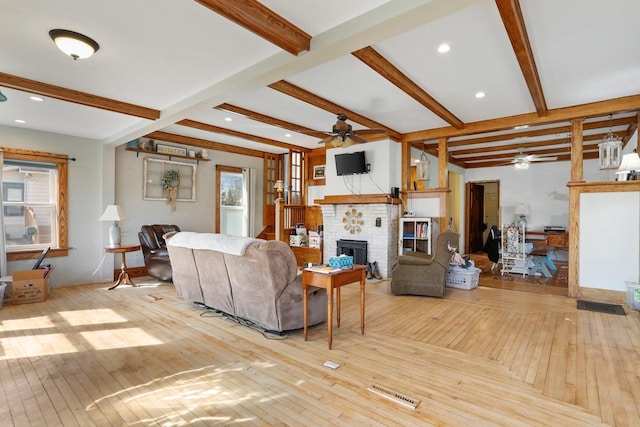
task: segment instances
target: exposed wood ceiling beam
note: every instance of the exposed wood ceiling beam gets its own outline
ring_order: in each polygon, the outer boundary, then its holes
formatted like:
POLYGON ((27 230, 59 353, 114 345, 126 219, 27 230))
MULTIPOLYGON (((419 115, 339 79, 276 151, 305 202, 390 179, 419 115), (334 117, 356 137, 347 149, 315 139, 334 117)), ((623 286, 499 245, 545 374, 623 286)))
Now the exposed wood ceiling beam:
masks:
POLYGON ((195 1, 265 39, 292 54, 297 55, 304 51, 309 51, 310 47, 311 36, 279 15, 269 9, 256 0, 195 0, 195 1))
POLYGON ((369 46, 351 53, 356 57, 394 85, 448 123, 457 129, 461 129, 465 126, 463 122, 432 97, 418 85, 409 78, 373 48, 369 46))
POLYGON ((530 113, 469 123, 465 123, 465 128, 461 130, 451 127, 446 127, 407 133, 402 136, 402 140, 411 143, 431 140, 443 137, 452 137, 461 136, 512 129, 517 126, 524 125, 538 125, 559 122, 581 117, 586 118, 595 117, 619 112, 636 111, 640 109, 640 95, 634 95, 619 98, 562 108, 548 110, 547 115, 543 117, 539 116, 535 113, 530 113))
POLYGON ((321 139, 326 138, 328 134, 299 125, 272 117, 250 110, 226 103, 216 106, 217 109, 232 112, 269 125, 278 127, 295 132, 301 133, 321 139))
MULTIPOLYGON (((461 158, 456 158, 454 154, 453 157, 462 162, 468 164, 479 161, 494 161, 498 162, 503 161, 510 161, 519 155, 529 155, 534 154, 540 156, 554 156, 569 155, 571 151, 571 146, 556 147, 548 149, 538 150, 528 150, 521 153, 517 153, 513 154, 507 153, 496 155, 486 156, 479 152, 477 156, 473 156, 461 158)), ((586 144, 582 147, 584 152, 589 152, 594 150, 598 151, 598 143, 594 144, 586 144)))
POLYGON ((310 149, 291 144, 286 143, 271 139, 220 127, 188 119, 184 119, 176 123, 176 124, 210 132, 228 135, 256 142, 289 150, 308 152, 310 149))
POLYGON ((9 74, 0 73, 0 86, 44 96, 64 101, 137 117, 153 120, 160 118, 160 111, 103 97, 36 81, 9 74))
MULTIPOLYGON (((449 141, 449 147, 464 146, 491 142, 495 142, 525 137, 531 137, 549 135, 571 133, 571 125, 556 127, 515 132, 502 135, 497 135, 475 138, 449 141)), ((606 120, 594 122, 584 123, 584 130, 590 130, 613 127, 630 125, 636 120, 635 117, 618 118, 612 121, 606 120)), ((437 145, 437 143, 431 143, 430 145, 437 145)))
MULTIPOLYGON (((512 167, 514 164, 507 163, 503 160, 495 160, 493 161, 480 162, 470 163, 464 163, 462 167, 466 169, 479 168, 493 167, 504 166, 512 167)), ((598 159, 598 152, 596 151, 594 152, 586 152, 582 155, 584 160, 594 159, 598 159)), ((562 154, 557 156, 556 162, 561 161, 570 161, 571 154, 562 154)), ((531 166, 531 168, 535 168, 535 161, 531 166)))
MULTIPOLYGON (((455 156, 482 153, 493 153, 503 151, 517 150, 521 148, 526 149, 540 147, 569 144, 570 142, 568 138, 557 138, 559 139, 543 140, 544 141, 514 143, 503 145, 499 145, 488 147, 454 150, 450 150, 450 153, 455 156)), ((583 137, 583 141, 599 141, 603 139, 606 134, 587 135, 583 137)))
POLYGON ((166 132, 159 131, 155 131, 144 136, 152 139, 164 141, 206 149, 226 152, 263 158, 264 154, 264 151, 255 150, 222 143, 215 142, 198 138, 184 136, 166 132))
POLYGON ((359 123, 372 129, 384 129, 387 133, 388 137, 399 142, 401 134, 379 123, 365 117, 359 114, 318 96, 288 82, 282 80, 269 85, 269 87, 280 92, 290 96, 334 114, 345 114, 349 120, 359 123))
POLYGON ((543 116, 547 114, 547 107, 542 87, 527 33, 525 24, 520 5, 518 0, 496 0, 497 6, 514 51, 533 100, 538 115, 543 116))

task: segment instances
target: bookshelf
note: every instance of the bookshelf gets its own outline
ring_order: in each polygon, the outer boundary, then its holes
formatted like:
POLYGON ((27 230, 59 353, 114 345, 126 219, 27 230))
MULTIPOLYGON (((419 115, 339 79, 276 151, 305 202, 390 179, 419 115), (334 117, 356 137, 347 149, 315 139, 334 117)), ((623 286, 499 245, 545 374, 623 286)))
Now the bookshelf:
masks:
POLYGON ((399 241, 399 256, 409 251, 420 252, 432 254, 432 243, 434 235, 434 227, 437 223, 433 218, 423 217, 404 217, 400 219, 399 241))

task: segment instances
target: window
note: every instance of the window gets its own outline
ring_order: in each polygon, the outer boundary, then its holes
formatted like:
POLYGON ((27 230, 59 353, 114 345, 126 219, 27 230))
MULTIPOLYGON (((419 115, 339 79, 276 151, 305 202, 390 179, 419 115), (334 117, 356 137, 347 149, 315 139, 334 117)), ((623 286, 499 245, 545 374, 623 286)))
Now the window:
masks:
POLYGON ((290 184, 289 203, 294 205, 298 205, 302 204, 302 153, 297 151, 290 151, 290 184))
POLYGON ((67 157, 63 155, 44 153, 17 149, 3 148, 2 195, 5 241, 8 260, 36 258, 43 248, 51 247, 50 256, 63 256, 67 254, 67 220, 66 216, 67 170, 67 157))

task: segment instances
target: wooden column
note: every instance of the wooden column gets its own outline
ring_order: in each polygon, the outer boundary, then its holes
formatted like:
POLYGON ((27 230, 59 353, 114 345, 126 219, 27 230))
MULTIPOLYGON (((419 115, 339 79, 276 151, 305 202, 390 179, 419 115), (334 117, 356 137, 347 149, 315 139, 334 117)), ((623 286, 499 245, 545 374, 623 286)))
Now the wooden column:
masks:
POLYGON ((447 138, 441 137, 438 141, 438 167, 439 165, 438 187, 442 189, 448 188, 448 159, 447 138))
MULTIPOLYGON (((569 186, 569 235, 568 296, 571 298, 578 298, 580 293, 579 282, 579 236, 580 192, 578 188, 569 186)), ((580 183, 584 182, 583 169, 583 125, 584 119, 574 119, 571 124, 572 128, 571 141, 571 184, 580 183)))
POLYGON ((447 214, 448 210, 447 206, 448 202, 448 145, 446 137, 440 137, 438 140, 438 188, 441 190, 439 200, 440 198, 440 207, 439 211, 440 221, 440 230, 443 231, 447 229, 448 225, 448 221, 447 214))
POLYGON ((580 182, 584 182, 583 171, 583 125, 584 119, 572 119, 571 146, 571 183, 580 182))
POLYGON ((413 189, 410 182, 411 176, 410 170, 411 164, 411 143, 402 140, 401 145, 401 189, 400 189, 403 193, 401 197, 407 207, 407 199, 408 199, 406 191, 413 189))
POLYGON ((278 197, 275 201, 275 240, 285 241, 284 224, 284 199, 282 196, 282 192, 278 192, 278 197))

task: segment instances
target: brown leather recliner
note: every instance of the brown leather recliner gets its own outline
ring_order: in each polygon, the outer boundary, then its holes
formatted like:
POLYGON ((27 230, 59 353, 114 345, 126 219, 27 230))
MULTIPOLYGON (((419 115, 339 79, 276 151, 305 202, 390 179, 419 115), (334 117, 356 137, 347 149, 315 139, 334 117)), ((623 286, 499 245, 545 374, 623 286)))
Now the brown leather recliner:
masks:
POLYGON ((144 258, 145 265, 148 275, 163 281, 172 281, 172 270, 170 261, 163 235, 169 232, 176 231, 181 231, 177 225, 157 224, 152 225, 143 225, 138 235, 144 258))

